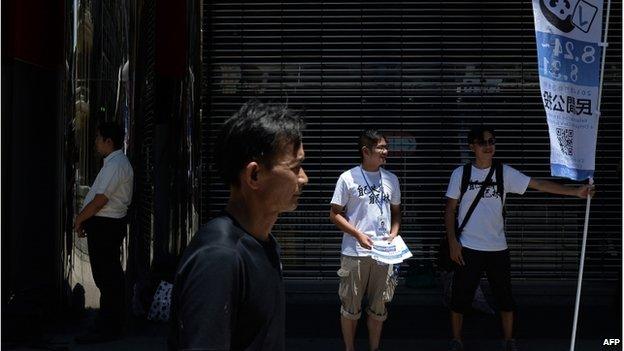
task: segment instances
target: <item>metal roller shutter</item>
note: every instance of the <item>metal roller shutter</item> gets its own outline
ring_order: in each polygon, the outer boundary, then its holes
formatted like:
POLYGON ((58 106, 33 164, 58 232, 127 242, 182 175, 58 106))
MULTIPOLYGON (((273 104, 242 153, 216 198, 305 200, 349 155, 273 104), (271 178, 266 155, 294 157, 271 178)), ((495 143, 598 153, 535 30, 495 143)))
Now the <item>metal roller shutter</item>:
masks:
MULTIPOLYGON (((419 262, 431 262, 443 229, 444 194, 451 171, 470 157, 464 141, 465 132, 474 124, 487 123, 498 127, 497 157, 534 177, 549 177, 549 145, 546 122, 539 91, 531 1, 511 1, 315 2, 303 1, 253 3, 204 1, 203 27, 204 88, 202 100, 203 171, 202 222, 222 210, 228 193, 212 167, 210 150, 214 150, 214 130, 248 98, 288 102, 292 108, 305 110, 307 126, 304 143, 307 158, 304 167, 311 180, 296 212, 283 215, 273 230, 283 247, 284 274, 289 278, 314 279, 334 277, 339 260, 341 234, 328 220, 329 203, 339 174, 357 163, 356 136, 364 127, 377 127, 389 135, 392 152, 387 168, 399 176, 402 188, 403 223, 401 232, 419 262)), ((621 235, 621 1, 613 1, 612 7, 597 155, 596 183, 601 192, 592 204, 586 270, 587 279, 616 279, 620 267, 621 235)), ((507 236, 512 252, 512 272, 515 279, 575 279, 577 270, 585 207, 585 201, 531 192, 508 198, 507 236)))
POLYGON ((154 210, 154 144, 156 91, 155 90, 155 21, 156 9, 154 0, 149 0, 144 2, 138 14, 141 19, 141 23, 138 29, 141 40, 137 49, 136 68, 136 81, 141 83, 136 87, 137 95, 134 106, 138 114, 134 126, 134 144, 131 148, 135 182, 133 204, 130 223, 131 233, 129 247, 130 266, 131 273, 140 279, 144 279, 149 271, 153 256, 154 210))

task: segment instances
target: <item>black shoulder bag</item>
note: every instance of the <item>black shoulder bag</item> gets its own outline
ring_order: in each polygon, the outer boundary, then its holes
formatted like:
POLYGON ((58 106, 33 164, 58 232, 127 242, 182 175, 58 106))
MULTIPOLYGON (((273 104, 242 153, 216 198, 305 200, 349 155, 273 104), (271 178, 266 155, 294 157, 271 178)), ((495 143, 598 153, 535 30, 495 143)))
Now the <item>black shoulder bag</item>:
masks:
MULTIPOLYGON (((482 197, 487 187, 491 185, 492 176, 498 167, 494 164, 492 164, 491 168, 478 193, 467 212, 461 224, 456 228, 455 235, 458 242, 464 228, 475 209, 478 203, 482 197)), ((441 239, 439 249, 437 260, 437 264, 439 268, 448 271, 455 269, 456 264, 450 257, 450 250, 446 233, 441 239)), ((467 167, 463 169, 465 173, 467 167)))

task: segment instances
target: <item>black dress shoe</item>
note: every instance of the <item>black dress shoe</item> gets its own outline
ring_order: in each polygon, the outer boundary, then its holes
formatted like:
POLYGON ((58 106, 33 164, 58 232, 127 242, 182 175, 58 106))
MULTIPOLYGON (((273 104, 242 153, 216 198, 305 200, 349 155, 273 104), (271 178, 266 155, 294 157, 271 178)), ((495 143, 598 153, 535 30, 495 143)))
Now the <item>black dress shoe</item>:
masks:
POLYGON ((85 333, 76 337, 74 341, 78 344, 91 344, 109 342, 120 338, 120 333, 111 333, 95 332, 91 331, 86 333, 85 333))

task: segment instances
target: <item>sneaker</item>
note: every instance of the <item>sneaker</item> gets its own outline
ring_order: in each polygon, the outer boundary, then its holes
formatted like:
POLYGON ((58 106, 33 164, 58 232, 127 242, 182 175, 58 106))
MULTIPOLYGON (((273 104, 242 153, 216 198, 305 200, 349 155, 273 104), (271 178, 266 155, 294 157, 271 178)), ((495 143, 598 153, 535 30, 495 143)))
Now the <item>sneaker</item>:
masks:
POLYGON ((504 344, 503 351, 519 351, 519 349, 515 339, 512 339, 504 341, 504 344))
POLYGON ((461 341, 456 339, 452 339, 449 344, 448 351, 462 351, 464 350, 463 345, 461 341))

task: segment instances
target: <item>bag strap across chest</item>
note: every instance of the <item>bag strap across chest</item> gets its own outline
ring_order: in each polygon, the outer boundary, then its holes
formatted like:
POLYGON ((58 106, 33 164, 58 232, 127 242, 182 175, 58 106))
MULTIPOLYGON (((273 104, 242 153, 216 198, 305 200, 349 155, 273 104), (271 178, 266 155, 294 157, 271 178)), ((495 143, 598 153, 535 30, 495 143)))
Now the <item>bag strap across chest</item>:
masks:
MULTIPOLYGON (((494 161, 491 167, 495 167, 496 185, 496 191, 498 194, 501 201, 502 207, 502 214, 504 220, 506 217, 506 213, 504 197, 504 188, 503 165, 501 162, 494 161)), ((460 195, 458 201, 459 204, 468 188, 471 176, 472 166, 472 162, 467 162, 469 163, 464 164, 463 169, 461 182, 460 189, 460 195)))

